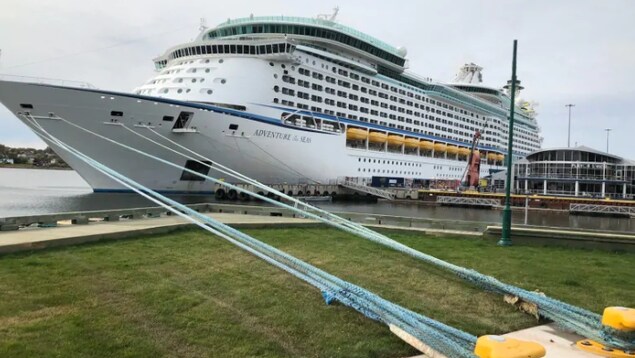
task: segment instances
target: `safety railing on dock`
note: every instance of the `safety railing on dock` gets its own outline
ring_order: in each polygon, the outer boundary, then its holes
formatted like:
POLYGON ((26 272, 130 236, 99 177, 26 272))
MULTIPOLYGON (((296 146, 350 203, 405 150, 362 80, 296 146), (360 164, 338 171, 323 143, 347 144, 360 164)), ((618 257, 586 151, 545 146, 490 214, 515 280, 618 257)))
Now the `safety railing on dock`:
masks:
POLYGON ((342 178, 338 180, 338 185, 356 191, 361 192, 389 200, 393 200, 395 197, 394 193, 388 191, 358 183, 354 181, 342 178))
POLYGON ((500 200, 496 199, 486 198, 475 198, 471 197, 451 196, 438 196, 436 202, 442 205, 468 206, 477 207, 496 207, 501 205, 500 200))
POLYGON ((608 215, 631 216, 635 216, 635 207, 627 206, 605 205, 592 204, 588 204, 572 203, 569 208, 569 213, 578 213, 597 214, 608 215))

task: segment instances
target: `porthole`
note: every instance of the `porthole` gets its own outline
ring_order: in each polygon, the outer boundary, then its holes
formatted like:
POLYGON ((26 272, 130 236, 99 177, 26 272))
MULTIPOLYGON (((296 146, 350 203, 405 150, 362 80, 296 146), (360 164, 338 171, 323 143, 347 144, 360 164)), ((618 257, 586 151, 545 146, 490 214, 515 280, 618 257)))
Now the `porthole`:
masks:
POLYGON ((291 66, 291 70, 294 71, 295 71, 295 66, 291 66))
POLYGON ((177 92, 178 93, 182 93, 183 90, 182 89, 178 89, 177 92))
POLYGON ((214 92, 211 90, 207 90, 207 94, 211 94, 214 92))
POLYGON ((221 79, 221 84, 225 84, 226 83, 226 79, 221 79))
POLYGON ((285 64, 281 64, 281 66, 283 69, 286 68, 285 64))
POLYGON ((196 79, 192 79, 192 83, 195 83, 196 81, 196 79))
POLYGON ((206 73, 209 73, 210 71, 209 67, 208 69, 205 70, 206 73))
POLYGON ((201 78, 199 82, 204 82, 205 79, 203 78, 201 78))
POLYGON ((272 76, 276 79, 279 77, 277 76, 279 75, 275 74, 272 76))
POLYGON ((274 88, 273 88, 276 93, 279 92, 279 86, 274 86, 274 88))
POLYGON ((269 62, 269 65, 273 67, 274 65, 274 63, 273 62, 269 62))
POLYGON ((186 88, 186 93, 188 93, 192 90, 188 88, 187 90, 186 88))
POLYGON ((208 63, 211 61, 208 59, 204 61, 206 62, 204 63, 208 63))
POLYGON ((218 59, 220 60, 217 62, 222 63, 225 61, 223 59, 218 59))

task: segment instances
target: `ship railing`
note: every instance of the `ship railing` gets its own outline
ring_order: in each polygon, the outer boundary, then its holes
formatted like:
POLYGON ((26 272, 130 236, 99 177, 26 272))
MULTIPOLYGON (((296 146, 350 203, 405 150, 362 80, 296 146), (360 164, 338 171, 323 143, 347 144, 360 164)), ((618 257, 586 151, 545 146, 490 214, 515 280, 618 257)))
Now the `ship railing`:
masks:
POLYGON ((342 177, 344 178, 338 178, 337 182, 339 186, 356 191, 368 194, 389 200, 393 200, 395 198, 395 194, 389 191, 380 189, 363 184, 360 184, 358 180, 342 177))
POLYGON ((27 83, 43 84, 59 86, 78 88, 83 88, 96 89, 97 87, 87 82, 69 80, 59 79, 40 77, 24 76, 12 75, 0 74, 0 81, 22 82, 27 83))
POLYGON ((571 203, 569 209, 570 213, 579 213, 602 214, 615 214, 622 215, 635 216, 635 207, 623 206, 605 205, 593 204, 589 204, 571 203))

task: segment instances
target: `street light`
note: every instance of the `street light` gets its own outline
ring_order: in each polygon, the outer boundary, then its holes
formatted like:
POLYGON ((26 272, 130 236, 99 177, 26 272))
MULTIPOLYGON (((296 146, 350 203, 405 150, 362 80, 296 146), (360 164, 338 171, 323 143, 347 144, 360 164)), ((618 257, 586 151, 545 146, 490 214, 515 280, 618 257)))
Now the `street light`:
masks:
POLYGON ((603 130, 607 131, 606 132, 606 151, 608 154, 609 150, 609 134, 612 129, 611 128, 607 128, 603 130))
POLYGON ((514 114, 515 108, 515 95, 517 82, 516 73, 517 39, 513 41, 513 47, 512 72, 511 85, 511 90, 509 124, 508 144, 506 162, 507 171, 505 187, 505 205, 503 211, 501 240, 500 238, 498 245, 503 246, 509 246, 512 244, 511 237, 511 210, 510 203, 511 179, 512 181, 511 173, 512 169, 513 147, 514 114))
POLYGON ((567 147, 570 147, 570 139, 571 121, 571 108, 575 106, 575 104, 566 104, 565 107, 568 107, 568 136, 567 147))

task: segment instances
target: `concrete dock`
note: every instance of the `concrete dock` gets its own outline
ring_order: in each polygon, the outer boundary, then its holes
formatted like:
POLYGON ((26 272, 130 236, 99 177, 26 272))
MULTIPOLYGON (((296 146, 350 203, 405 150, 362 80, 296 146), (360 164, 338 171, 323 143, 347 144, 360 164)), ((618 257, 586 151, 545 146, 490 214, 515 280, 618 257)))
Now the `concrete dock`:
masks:
MULTIPOLYGON (((106 240, 113 240, 137 237, 142 235, 166 233, 181 228, 190 227, 194 225, 179 216, 168 216, 164 217, 114 221, 104 221, 96 222, 85 225, 63 225, 47 228, 29 228, 12 231, 0 232, 0 253, 7 253, 48 248, 106 240)), ((320 225, 317 222, 305 219, 285 217, 276 217, 256 215, 249 215, 230 213, 207 213, 206 215, 236 228, 253 228, 269 226, 280 226, 291 227, 320 225)))

